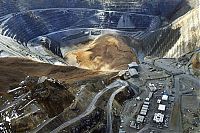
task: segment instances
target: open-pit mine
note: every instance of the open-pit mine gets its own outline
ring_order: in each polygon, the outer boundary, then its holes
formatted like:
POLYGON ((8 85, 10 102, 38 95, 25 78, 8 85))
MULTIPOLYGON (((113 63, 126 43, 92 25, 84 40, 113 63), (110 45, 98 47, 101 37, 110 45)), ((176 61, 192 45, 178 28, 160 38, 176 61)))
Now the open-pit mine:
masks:
POLYGON ((0 0, 0 133, 196 133, 200 132, 200 0, 34 0, 0 0))

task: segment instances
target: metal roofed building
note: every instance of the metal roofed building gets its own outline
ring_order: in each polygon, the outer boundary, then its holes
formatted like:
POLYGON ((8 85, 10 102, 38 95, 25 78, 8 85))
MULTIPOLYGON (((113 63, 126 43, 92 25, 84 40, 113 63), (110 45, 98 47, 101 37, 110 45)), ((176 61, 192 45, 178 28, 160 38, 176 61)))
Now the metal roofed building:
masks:
POLYGON ((129 68, 128 70, 129 72, 131 77, 135 77, 135 78, 139 77, 139 75, 136 69, 134 68, 129 68))
POLYGON ((136 121, 139 123, 143 123, 145 117, 141 115, 138 115, 136 121))
POLYGON ((164 120, 164 114, 159 113, 155 113, 154 116, 153 121, 155 121, 157 123, 162 123, 164 120))
POLYGON ((157 89, 155 85, 156 84, 151 83, 150 82, 148 86, 151 92, 155 92, 157 89))
POLYGON ((162 98, 163 101, 167 101, 168 99, 168 95, 163 95, 162 98))
POLYGON ((144 104, 145 105, 149 105, 150 103, 145 101, 144 104))
POLYGON ((135 68, 138 72, 139 65, 135 62, 131 62, 133 63, 128 64, 128 68, 135 68))
POLYGON ((158 110, 163 111, 165 111, 166 107, 166 105, 160 104, 159 105, 158 110))

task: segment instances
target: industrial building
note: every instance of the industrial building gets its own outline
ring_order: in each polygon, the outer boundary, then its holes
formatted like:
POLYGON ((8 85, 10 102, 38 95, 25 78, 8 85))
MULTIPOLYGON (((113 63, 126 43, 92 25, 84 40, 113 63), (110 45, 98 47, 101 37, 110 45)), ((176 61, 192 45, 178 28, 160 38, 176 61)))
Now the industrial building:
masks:
POLYGON ((162 98, 163 101, 167 101, 168 99, 168 95, 163 95, 162 98))
POLYGON ((138 115, 136 121, 138 123, 143 123, 143 122, 145 118, 144 116, 140 115, 138 115))
POLYGON ((130 77, 137 78, 139 77, 139 74, 135 68, 130 68, 128 69, 130 76, 130 77))
POLYGON ((143 104, 142 109, 141 107, 140 115, 146 116, 149 109, 149 103, 150 102, 145 102, 148 103, 148 104, 143 104))
POLYGON ((149 82, 148 88, 149 88, 151 92, 155 92, 157 89, 155 85, 156 84, 150 83, 149 82))
POLYGON ((167 110, 166 109, 166 105, 160 104, 159 103, 158 110, 163 111, 167 110))
POLYGON ((135 62, 131 62, 133 63, 128 64, 128 68, 135 68, 138 72, 139 70, 139 65, 135 62))
POLYGON ((153 121, 155 121, 157 123, 162 123, 164 120, 164 114, 159 113, 155 113, 154 116, 153 121))

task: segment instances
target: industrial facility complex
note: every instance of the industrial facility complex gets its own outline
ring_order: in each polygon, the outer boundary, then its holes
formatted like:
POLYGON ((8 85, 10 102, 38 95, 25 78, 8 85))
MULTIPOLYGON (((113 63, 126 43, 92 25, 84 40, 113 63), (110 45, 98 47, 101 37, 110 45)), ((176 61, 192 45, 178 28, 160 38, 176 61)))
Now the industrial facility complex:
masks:
POLYGON ((0 0, 0 133, 196 133, 200 132, 200 18, 200 0, 0 0))

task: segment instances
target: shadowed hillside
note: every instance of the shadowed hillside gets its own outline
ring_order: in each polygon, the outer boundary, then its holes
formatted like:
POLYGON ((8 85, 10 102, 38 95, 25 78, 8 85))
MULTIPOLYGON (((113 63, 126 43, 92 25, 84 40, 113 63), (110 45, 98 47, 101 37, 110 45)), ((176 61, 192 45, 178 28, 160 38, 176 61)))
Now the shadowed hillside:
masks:
POLYGON ((0 81, 1 79, 0 86, 1 90, 0 92, 4 92, 9 89, 14 87, 17 84, 23 80, 27 75, 34 76, 47 76, 62 81, 66 83, 71 83, 92 78, 105 73, 103 73, 95 71, 90 71, 82 69, 77 68, 72 66, 57 66, 49 64, 36 62, 31 60, 21 58, 17 58, 13 57, 14 58, 0 58, 0 81))

